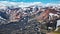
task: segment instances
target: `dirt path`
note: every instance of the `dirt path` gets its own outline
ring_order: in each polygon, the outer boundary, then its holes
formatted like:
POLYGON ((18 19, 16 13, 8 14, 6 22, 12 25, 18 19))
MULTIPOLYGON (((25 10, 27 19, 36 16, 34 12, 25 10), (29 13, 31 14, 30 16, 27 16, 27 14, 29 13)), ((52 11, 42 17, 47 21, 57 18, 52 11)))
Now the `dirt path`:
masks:
POLYGON ((48 33, 45 34, 55 34, 52 32, 48 33))
POLYGON ((60 33, 56 32, 50 32, 48 33, 45 34, 60 34, 60 33))

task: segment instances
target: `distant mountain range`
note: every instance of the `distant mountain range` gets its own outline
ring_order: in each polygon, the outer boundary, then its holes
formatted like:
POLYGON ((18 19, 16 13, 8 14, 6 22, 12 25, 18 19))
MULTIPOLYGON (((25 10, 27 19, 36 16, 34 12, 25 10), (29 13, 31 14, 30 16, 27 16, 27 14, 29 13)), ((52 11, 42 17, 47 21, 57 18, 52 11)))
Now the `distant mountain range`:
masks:
POLYGON ((25 7, 34 6, 38 5, 36 6, 45 6, 43 7, 48 6, 60 6, 60 4, 53 3, 49 3, 45 4, 41 2, 29 2, 31 3, 27 2, 14 2, 4 1, 0 1, 0 7, 3 6, 8 6, 12 7, 10 6, 19 7, 25 7))

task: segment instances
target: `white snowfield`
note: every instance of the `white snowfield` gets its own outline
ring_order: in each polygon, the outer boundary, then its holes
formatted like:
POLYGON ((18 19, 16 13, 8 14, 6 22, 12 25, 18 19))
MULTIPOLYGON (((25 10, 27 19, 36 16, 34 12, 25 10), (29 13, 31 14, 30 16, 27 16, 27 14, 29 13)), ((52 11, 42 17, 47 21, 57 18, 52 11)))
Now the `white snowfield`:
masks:
POLYGON ((60 20, 57 21, 57 26, 60 26, 60 20))
POLYGON ((53 15, 59 17, 59 15, 51 13, 48 14, 52 17, 53 15))

